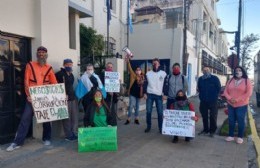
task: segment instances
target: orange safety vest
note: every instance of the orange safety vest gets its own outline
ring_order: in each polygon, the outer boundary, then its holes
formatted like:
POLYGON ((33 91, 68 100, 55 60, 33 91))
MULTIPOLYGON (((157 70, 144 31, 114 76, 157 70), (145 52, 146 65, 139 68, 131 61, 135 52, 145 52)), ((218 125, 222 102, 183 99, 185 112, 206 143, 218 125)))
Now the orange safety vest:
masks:
POLYGON ((57 81, 54 72, 52 68, 49 64, 41 65, 37 62, 30 62, 28 63, 27 63, 25 71, 25 78, 24 82, 25 86, 25 91, 27 96, 30 96, 29 91, 29 87, 32 86, 44 85, 51 84, 57 84, 57 81))

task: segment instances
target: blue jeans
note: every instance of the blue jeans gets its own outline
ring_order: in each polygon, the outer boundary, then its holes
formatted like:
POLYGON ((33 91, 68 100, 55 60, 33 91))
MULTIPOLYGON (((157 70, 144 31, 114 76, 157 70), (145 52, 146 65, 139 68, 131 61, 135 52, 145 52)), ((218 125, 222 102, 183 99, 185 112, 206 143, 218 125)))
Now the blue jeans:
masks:
POLYGON ((162 96, 160 96, 153 94, 147 94, 146 107, 147 110, 146 117, 147 128, 151 129, 151 119, 153 107, 153 103, 155 102, 157 110, 158 120, 158 124, 159 130, 161 133, 162 127, 163 111, 163 105, 162 96))
POLYGON ((139 114, 139 98, 133 97, 135 96, 130 95, 129 98, 130 101, 129 102, 128 117, 129 119, 131 117, 132 111, 135 106, 135 117, 137 118, 139 114))
POLYGON ((229 136, 234 137, 234 131, 236 122, 237 120, 238 126, 238 137, 241 138, 243 137, 245 128, 245 118, 247 111, 247 105, 239 107, 233 107, 229 105, 228 106, 228 113, 229 129, 229 136))
MULTIPOLYGON (((21 145, 23 144, 27 134, 29 130, 30 125, 32 120, 32 116, 34 115, 31 103, 30 104, 27 100, 26 102, 25 109, 22 115, 22 117, 18 127, 14 141, 17 145, 21 145)), ((43 128, 42 141, 49 140, 51 139, 51 126, 50 122, 46 122, 42 124, 43 128)))

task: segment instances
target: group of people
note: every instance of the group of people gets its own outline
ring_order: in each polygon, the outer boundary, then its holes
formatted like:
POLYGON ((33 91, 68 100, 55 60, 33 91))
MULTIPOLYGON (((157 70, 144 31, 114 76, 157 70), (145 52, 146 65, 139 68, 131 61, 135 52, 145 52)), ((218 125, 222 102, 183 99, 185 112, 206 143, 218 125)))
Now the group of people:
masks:
MULTIPOLYGON (((129 94, 130 98, 130 102, 128 114, 128 118, 125 123, 125 125, 130 124, 132 110, 135 105, 135 123, 139 124, 138 118, 139 100, 143 97, 146 101, 146 122, 147 128, 143 131, 146 133, 150 132, 152 124, 151 119, 153 107, 154 101, 155 103, 157 111, 159 132, 162 133, 163 109, 163 100, 167 100, 166 107, 168 109, 183 110, 195 111, 193 104, 187 98, 186 94, 188 87, 187 81, 185 77, 181 72, 180 64, 178 63, 173 64, 172 71, 168 76, 163 70, 160 70, 160 60, 156 57, 152 62, 152 70, 147 72, 145 76, 141 73, 141 68, 137 67, 134 74, 129 59, 127 59, 128 68, 131 73, 129 94)), ((238 123, 238 133, 236 141, 238 144, 242 144, 245 127, 245 118, 250 97, 252 93, 252 85, 244 69, 240 65, 234 69, 232 78, 227 82, 223 96, 227 98, 228 107, 229 135, 225 140, 229 142, 235 140, 234 136, 235 124, 238 123)), ((203 75, 198 78, 197 91, 199 94, 200 103, 199 110, 201 114, 203 122, 203 130, 198 133, 198 135, 208 135, 213 138, 217 128, 218 100, 221 89, 221 84, 219 78, 215 75, 212 74, 209 66, 203 66, 203 75)), ((174 135, 172 142, 174 143, 178 142, 178 137, 174 135)), ((198 117, 196 114, 192 119, 198 122, 198 117)), ((185 141, 189 142, 190 138, 185 136, 185 141)))
MULTIPOLYGON (((99 76, 94 73, 94 68, 92 64, 88 64, 86 68, 86 72, 82 75, 80 80, 88 92, 81 97, 77 97, 73 88, 74 78, 72 71, 73 63, 71 59, 64 59, 63 66, 60 71, 55 74, 51 66, 47 62, 48 55, 47 48, 42 46, 37 49, 37 60, 28 63, 26 66, 24 84, 25 82, 25 90, 27 97, 25 109, 22 115, 14 140, 6 150, 11 151, 19 148, 23 143, 28 132, 33 114, 32 101, 29 91, 29 86, 34 86, 50 84, 64 83, 67 97, 69 118, 62 120, 66 140, 71 141, 77 140, 78 112, 78 99, 81 99, 84 109, 84 127, 92 127, 117 126, 116 104, 118 100, 118 93, 107 93, 104 88, 104 82, 105 78, 104 74, 99 76)), ((157 111, 159 132, 162 133, 163 111, 163 100, 167 100, 166 109, 187 110, 195 112, 193 104, 189 101, 186 95, 188 87, 187 79, 181 72, 180 63, 173 64, 171 73, 167 76, 166 72, 160 69, 160 61, 157 57, 152 60, 152 69, 144 75, 139 66, 133 71, 130 58, 126 58, 128 69, 130 73, 130 83, 128 92, 130 101, 128 111, 128 117, 125 123, 127 126, 131 121, 131 117, 132 111, 135 107, 135 116, 134 123, 139 125, 139 103, 141 98, 146 99, 146 126, 145 133, 150 133, 152 126, 152 120, 151 120, 154 101, 157 111)), ((234 71, 234 75, 227 84, 224 93, 228 103, 229 135, 225 141, 234 141, 234 131, 236 120, 238 123, 238 137, 235 141, 240 144, 243 143, 243 135, 245 127, 245 117, 247 110, 248 101, 252 93, 252 85, 246 73, 242 67, 237 67, 234 71)), ((217 76, 211 74, 210 67, 205 66, 203 69, 203 76, 199 77, 197 87, 200 100, 200 111, 203 122, 203 129, 198 135, 207 134, 212 138, 217 128, 217 117, 218 111, 217 102, 221 87, 220 81, 217 76)), ((43 125, 43 131, 42 138, 44 145, 51 145, 51 123, 46 121, 43 125)), ((113 71, 113 64, 110 62, 106 64, 106 71, 113 71)), ((178 137, 174 136, 172 142, 174 143, 178 142, 178 137)), ((192 119, 196 121, 199 119, 196 114, 192 119)), ((185 136, 185 141, 189 142, 190 138, 185 136)))
MULTIPOLYGON (((79 110, 78 105, 78 98, 75 93, 74 87, 73 87, 75 79, 72 72, 73 62, 70 58, 63 61, 63 67, 55 74, 50 64, 47 64, 48 52, 46 47, 39 46, 36 53, 37 60, 29 62, 26 66, 24 79, 25 91, 27 98, 25 108, 23 113, 13 142, 7 147, 6 151, 12 151, 19 148, 23 145, 31 124, 33 115, 32 99, 30 98, 29 87, 34 86, 62 83, 65 83, 65 88, 67 103, 69 118, 62 120, 63 127, 66 141, 74 141, 78 139, 77 135, 78 129, 78 114, 79 110)), ((104 85, 104 75, 100 78, 94 72, 94 68, 92 64, 88 64, 86 68, 86 72, 82 75, 80 79, 87 91, 83 98, 81 97, 85 113, 84 118, 84 127, 93 126, 106 126, 110 125, 113 126, 117 125, 116 111, 117 95, 116 93, 105 92, 104 85)), ((51 145, 51 122, 45 122, 41 125, 43 126, 42 141, 45 146, 51 145)), ((106 65, 106 71, 113 71, 113 64, 109 62, 106 65)))

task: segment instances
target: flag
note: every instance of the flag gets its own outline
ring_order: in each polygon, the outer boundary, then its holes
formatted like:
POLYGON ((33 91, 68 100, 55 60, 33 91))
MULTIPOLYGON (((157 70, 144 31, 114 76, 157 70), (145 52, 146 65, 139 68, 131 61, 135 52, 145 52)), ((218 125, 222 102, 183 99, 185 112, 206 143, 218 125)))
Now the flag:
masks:
POLYGON ((110 24, 111 16, 110 4, 110 0, 106 0, 107 12, 107 20, 108 26, 110 24))
POLYGON ((128 0, 128 22, 129 30, 132 34, 133 32, 132 19, 130 10, 131 4, 130 5, 130 0, 128 0))

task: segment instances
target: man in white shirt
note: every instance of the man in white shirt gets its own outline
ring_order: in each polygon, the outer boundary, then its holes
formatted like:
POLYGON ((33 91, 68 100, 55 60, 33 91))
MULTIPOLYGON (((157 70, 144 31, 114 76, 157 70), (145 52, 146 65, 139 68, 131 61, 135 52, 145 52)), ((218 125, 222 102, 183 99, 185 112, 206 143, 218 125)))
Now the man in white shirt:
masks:
POLYGON ((158 58, 154 58, 152 64, 154 69, 146 73, 146 78, 144 92, 144 97, 146 100, 146 111, 147 109, 146 118, 147 128, 145 129, 145 133, 146 133, 150 132, 151 128, 151 117, 153 108, 153 104, 155 101, 157 110, 158 118, 158 124, 160 134, 162 131, 163 109, 163 90, 164 78, 165 78, 167 74, 163 71, 159 69, 160 65, 160 62, 158 58))

